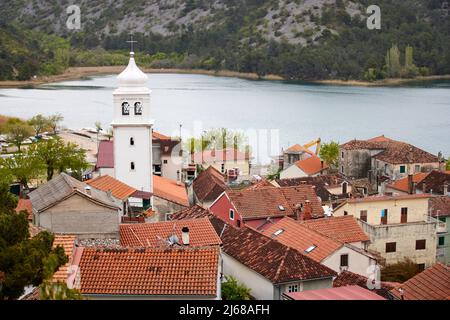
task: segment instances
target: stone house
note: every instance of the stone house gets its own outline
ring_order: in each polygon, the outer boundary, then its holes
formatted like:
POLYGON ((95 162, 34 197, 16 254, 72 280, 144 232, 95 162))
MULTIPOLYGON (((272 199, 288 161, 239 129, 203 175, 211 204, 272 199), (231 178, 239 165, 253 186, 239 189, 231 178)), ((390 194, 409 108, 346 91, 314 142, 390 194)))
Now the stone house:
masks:
POLYGON ((445 264, 450 264, 450 196, 438 196, 430 198, 429 203, 431 216, 436 219, 437 225, 437 260, 445 264))
POLYGON ((29 197, 32 204, 33 214, 33 223, 37 226, 45 229, 53 233, 77 235, 80 238, 118 238, 121 210, 121 202, 109 193, 95 189, 84 183, 79 181, 64 173, 62 173, 29 194, 29 197))
POLYGON ((228 171, 238 169, 239 173, 239 176, 246 176, 250 175, 251 161, 250 163, 251 158, 249 154, 245 152, 240 151, 236 149, 230 149, 218 150, 212 149, 214 150, 205 150, 201 152, 198 152, 191 154, 191 163, 198 165, 202 165, 206 169, 210 166, 212 166, 218 171, 223 174, 228 174, 228 171))
POLYGON ((339 146, 339 172, 347 177, 356 178, 370 178, 375 181, 378 176, 385 176, 392 180, 399 179, 413 173, 428 172, 434 169, 439 169, 442 163, 442 159, 410 144, 390 139, 382 136, 366 140, 353 140, 339 146))
POLYGON ((416 195, 388 196, 374 196, 356 199, 350 199, 335 209, 333 215, 338 217, 341 216, 351 215, 357 218, 361 226, 370 239, 369 250, 378 252, 385 260, 385 264, 394 264, 400 262, 405 258, 409 258, 422 268, 430 266, 434 264, 436 259, 436 233, 437 223, 429 214, 429 199, 433 196, 424 194, 416 195))

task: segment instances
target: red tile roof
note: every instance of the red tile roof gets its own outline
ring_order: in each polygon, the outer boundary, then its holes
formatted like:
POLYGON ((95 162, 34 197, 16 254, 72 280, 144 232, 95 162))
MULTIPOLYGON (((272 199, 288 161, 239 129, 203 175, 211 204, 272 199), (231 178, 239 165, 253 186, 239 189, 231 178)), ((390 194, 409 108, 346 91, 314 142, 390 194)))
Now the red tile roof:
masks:
POLYGON ((120 224, 120 235, 121 245, 125 247, 154 247, 167 246, 166 240, 175 232, 181 244, 183 244, 182 239, 182 230, 185 226, 189 228, 190 242, 189 246, 194 247, 220 245, 221 241, 210 222, 208 218, 200 218, 202 219, 197 219, 177 221, 171 221, 140 224, 120 224))
MULTIPOLYGON (((334 279, 333 283, 333 287, 343 287, 357 285, 363 288, 368 289, 367 285, 368 283, 368 278, 361 275, 356 274, 349 271, 343 271, 334 279)), ((380 289, 374 289, 371 291, 389 300, 390 296, 389 291, 393 289, 398 283, 380 282, 380 289)))
POLYGON ((417 163, 434 163, 438 162, 438 157, 407 143, 394 140, 382 136, 367 140, 352 140, 340 146, 340 148, 347 150, 357 150, 362 149, 377 150, 381 150, 380 154, 375 155, 374 158, 388 163, 394 164, 417 163))
MULTIPOLYGON (((114 168, 114 141, 106 140, 102 140, 99 144, 97 159, 96 169, 103 168, 114 168)), ((171 137, 166 136, 160 133, 153 131, 152 136, 152 140, 154 141, 158 140, 164 142, 166 145, 168 142, 172 142, 171 137)), ((174 141, 175 144, 178 144, 180 142, 174 141)), ((168 152, 162 151, 165 155, 168 152)))
POLYGON ((358 198, 350 199, 346 202, 351 203, 360 203, 371 202, 382 201, 397 200, 424 199, 433 197, 432 195, 428 194, 416 194, 408 195, 410 194, 406 195, 399 195, 389 196, 385 195, 379 196, 371 196, 363 198, 358 198))
POLYGON ((352 216, 342 216, 340 217, 333 217, 318 219, 302 221, 302 225, 316 231, 328 237, 344 243, 363 242, 371 240, 364 232, 358 223, 356 219, 352 216))
POLYGON ((247 227, 239 228, 234 227, 215 217, 210 218, 216 230, 221 236, 223 244, 223 252, 272 282, 275 284, 302 280, 328 278, 335 276, 336 272, 293 249, 258 232, 247 227))
MULTIPOLYGON (((409 179, 410 178, 406 177, 395 181, 387 186, 388 187, 397 190, 405 192, 409 192, 409 188, 408 183, 409 179)), ((413 182, 418 183, 428 176, 429 173, 418 173, 413 175, 413 182)))
POLYGON ((179 211, 170 215, 171 220, 196 219, 209 217, 208 218, 213 214, 206 209, 198 205, 194 205, 193 207, 190 207, 179 211))
POLYGON ((105 176, 100 176, 96 178, 86 181, 86 183, 95 188, 102 191, 106 191, 106 192, 110 191, 115 198, 122 200, 128 199, 133 193, 137 191, 136 189, 114 178, 107 175, 103 175, 105 176))
POLYGON ((404 300, 450 300, 450 267, 440 263, 436 263, 435 265, 418 274, 404 283, 391 290, 392 294, 399 299, 401 298, 399 290, 400 288, 404 290, 404 300))
POLYGON ((55 235, 53 244, 53 248, 56 248, 58 246, 62 246, 64 249, 64 251, 69 260, 65 265, 60 267, 54 274, 51 280, 55 282, 61 281, 59 282, 66 282, 69 275, 69 268, 72 262, 74 249, 75 245, 76 236, 70 235, 55 235))
POLYGON ((81 276, 79 289, 82 294, 133 296, 203 296, 216 296, 217 290, 219 259, 219 249, 215 247, 208 248, 172 249, 149 248, 145 249, 106 249, 84 248, 79 267, 81 276))
POLYGON ((327 237, 305 226, 290 218, 285 218, 270 226, 261 233, 285 245, 295 249, 319 263, 343 246, 343 243, 327 237), (316 246, 317 247, 308 253, 304 251, 312 246, 316 246), (281 231, 282 233, 276 234, 281 231))
POLYGON ((105 141, 100 141, 98 151, 97 158, 96 169, 103 168, 114 168, 114 146, 113 141, 109 141, 103 140, 105 141))
POLYGON ((321 205, 321 201, 315 193, 313 187, 308 185, 303 186, 280 188, 265 187, 254 190, 226 191, 227 195, 240 215, 245 219, 250 219, 281 216, 292 216, 295 214, 294 210, 298 204, 305 204, 306 200, 310 201, 312 208, 312 214, 316 217, 323 217, 323 209, 321 205), (281 206, 285 209, 281 211, 279 206, 281 206))
POLYGON ((386 300, 386 299, 370 291, 359 286, 345 286, 347 287, 330 288, 314 290, 309 290, 300 292, 284 293, 288 298, 294 300, 386 300))
POLYGON ((245 190, 255 190, 268 187, 269 188, 275 188, 275 186, 271 184, 268 180, 264 179, 261 180, 256 182, 249 186, 250 187, 245 188, 245 190))
POLYGON ((450 196, 435 196, 437 197, 430 198, 429 201, 429 208, 433 217, 442 216, 450 216, 450 196))
POLYGON ((202 202, 209 201, 213 201, 225 191, 229 189, 225 183, 225 179, 223 175, 217 170, 213 167, 209 166, 206 170, 200 173, 195 179, 192 184, 193 190, 198 200, 202 202))
POLYGON ((180 205, 188 207, 189 203, 187 193, 184 184, 178 185, 176 181, 155 175, 153 175, 153 192, 154 196, 161 198, 180 205))
POLYGON ((21 197, 18 201, 17 206, 15 210, 18 213, 22 211, 26 211, 28 214, 28 221, 32 221, 33 215, 32 209, 32 205, 31 200, 27 199, 22 199, 21 197))
POLYGON ((301 160, 296 162, 295 165, 308 175, 312 175, 317 174, 324 170, 328 168, 328 165, 325 163, 322 164, 322 160, 318 157, 316 156, 312 156, 308 158, 303 160, 301 160))
POLYGON ((232 161, 249 160, 249 154, 238 150, 232 149, 227 149, 223 150, 205 150, 202 152, 198 152, 194 153, 191 157, 195 163, 199 164, 206 163, 220 162, 227 161, 232 161))
POLYGON ((290 153, 300 153, 305 152, 311 155, 316 155, 313 152, 298 144, 296 144, 288 148, 285 152, 290 153))
POLYGON ((425 193, 429 193, 438 194, 444 195, 444 185, 448 185, 448 192, 450 192, 450 172, 447 171, 443 172, 435 170, 429 173, 424 179, 417 183, 417 189, 425 193), (426 190, 423 190, 425 186, 426 190))

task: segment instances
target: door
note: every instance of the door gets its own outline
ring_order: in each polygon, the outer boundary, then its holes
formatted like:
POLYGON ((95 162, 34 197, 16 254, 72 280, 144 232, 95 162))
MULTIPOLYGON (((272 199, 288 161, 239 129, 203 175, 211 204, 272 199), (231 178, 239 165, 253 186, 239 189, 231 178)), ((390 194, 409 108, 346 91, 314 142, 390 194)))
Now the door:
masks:
POLYGON ((382 225, 386 225, 388 222, 388 209, 385 209, 381 211, 381 223, 382 225))

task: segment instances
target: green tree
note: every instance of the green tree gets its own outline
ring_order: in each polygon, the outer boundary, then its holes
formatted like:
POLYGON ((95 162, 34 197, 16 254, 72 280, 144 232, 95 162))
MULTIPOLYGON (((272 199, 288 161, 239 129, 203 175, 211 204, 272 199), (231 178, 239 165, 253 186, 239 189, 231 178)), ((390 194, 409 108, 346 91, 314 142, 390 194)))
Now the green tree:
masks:
POLYGON ((29 151, 24 153, 18 153, 11 157, 4 158, 0 158, 0 174, 12 177, 16 181, 20 183, 27 189, 29 188, 29 182, 33 179, 38 178, 42 173, 44 168, 40 162, 33 156, 29 154, 29 151))
POLYGON ((381 281, 396 282, 402 283, 408 280, 413 277, 417 274, 421 272, 416 263, 409 259, 406 259, 396 264, 392 264, 384 267, 381 271, 381 281))
POLYGON ((386 65, 388 76, 393 78, 395 77, 399 77, 402 69, 401 67, 400 60, 400 52, 397 46, 398 45, 393 45, 388 51, 386 55, 386 65))
POLYGON ((225 276, 225 280, 226 280, 222 285, 222 299, 225 300, 250 300, 252 299, 251 294, 251 289, 250 289, 246 287, 242 284, 237 281, 234 277, 230 276, 225 276))
POLYGON ((79 173, 89 167, 86 161, 86 154, 84 150, 80 148, 75 144, 71 143, 66 143, 59 137, 55 136, 55 138, 33 144, 28 150, 28 155, 35 158, 45 169, 47 176, 47 180, 51 180, 55 172, 63 172, 70 171, 79 173))
POLYGON ((15 208, 18 200, 9 191, 9 183, 3 180, 0 184, 0 269, 2 272, 0 287, 0 300, 9 299, 7 300, 15 299, 22 295, 26 286, 32 285, 37 286, 41 284, 43 280, 50 278, 57 269, 68 261, 63 248, 59 246, 55 248, 52 248, 54 237, 49 233, 44 231, 30 239, 29 234, 27 216, 25 212, 16 213, 15 208))
POLYGON ((27 123, 17 118, 9 118, 4 126, 4 130, 6 133, 8 141, 13 144, 17 146, 20 153, 21 147, 24 141, 32 136, 33 130, 31 126, 27 123))
POLYGON ((84 298, 78 290, 68 288, 67 284, 63 282, 58 282, 44 281, 40 287, 40 300, 84 300, 84 298))
POLYGON ((331 142, 323 144, 320 150, 320 158, 326 162, 329 166, 333 168, 337 168, 338 166, 339 152, 339 143, 337 142, 331 141, 331 142))
POLYGON ((446 170, 450 170, 450 158, 448 161, 447 159, 446 166, 446 170))
POLYGON ((38 136, 44 131, 51 126, 50 125, 49 119, 41 114, 39 114, 34 116, 28 121, 28 123, 31 127, 32 126, 35 132, 35 136, 37 137, 38 136))
POLYGON ((64 119, 64 118, 61 114, 57 113, 58 114, 51 115, 48 119, 50 128, 52 129, 54 135, 58 134, 57 133, 57 130, 59 126, 64 119))

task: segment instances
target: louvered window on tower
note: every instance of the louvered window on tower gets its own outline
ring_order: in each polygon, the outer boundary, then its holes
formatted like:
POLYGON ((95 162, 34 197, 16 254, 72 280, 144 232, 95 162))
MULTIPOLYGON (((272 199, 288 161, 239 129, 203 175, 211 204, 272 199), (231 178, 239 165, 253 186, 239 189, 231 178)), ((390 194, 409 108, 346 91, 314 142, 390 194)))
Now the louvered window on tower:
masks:
POLYGON ((131 170, 135 170, 135 163, 133 162, 131 162, 131 166, 130 164, 131 170))
POLYGON ((134 139, 132 136, 130 139, 130 145, 133 146, 134 146, 135 142, 134 143, 134 139))

